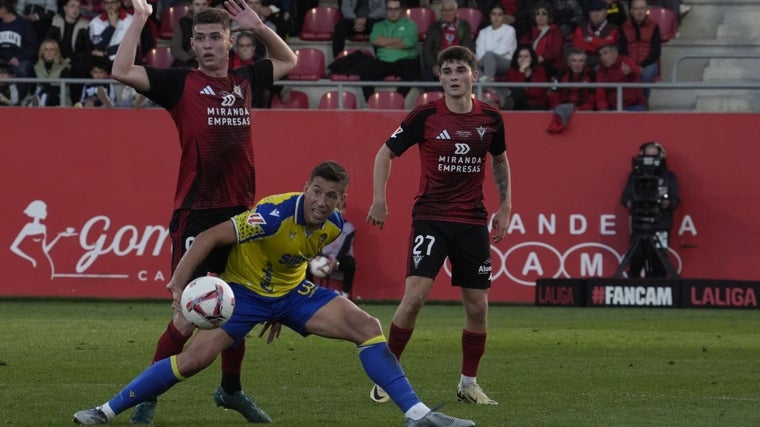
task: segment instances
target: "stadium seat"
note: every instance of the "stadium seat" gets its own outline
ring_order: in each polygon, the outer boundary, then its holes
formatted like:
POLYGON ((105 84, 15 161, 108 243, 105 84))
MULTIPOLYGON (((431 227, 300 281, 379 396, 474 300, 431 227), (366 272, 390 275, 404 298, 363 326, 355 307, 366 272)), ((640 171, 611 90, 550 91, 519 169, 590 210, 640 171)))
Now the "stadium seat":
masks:
POLYGON ((172 54, 170 50, 169 46, 164 45, 160 45, 155 48, 151 49, 145 56, 145 64, 161 69, 170 68, 175 59, 172 54))
MULTIPOLYGON (((331 73, 329 77, 331 81, 356 81, 360 80, 360 76, 357 74, 331 73)), ((360 48, 349 48, 351 49, 346 49, 340 52, 335 59, 342 58, 356 51, 360 51, 366 54, 371 57, 373 57, 374 53, 368 49, 360 48)))
POLYGON ((417 98, 416 102, 416 106, 423 105, 430 102, 435 101, 443 97, 444 93, 441 91, 433 91, 429 92, 424 92, 420 94, 417 98))
POLYGON ((659 25, 662 44, 674 38, 678 30, 677 18, 674 12, 669 9, 657 6, 650 6, 648 14, 659 25))
POLYGON ((371 109, 390 110, 405 110, 405 103, 404 96, 395 91, 380 91, 372 94, 367 101, 367 107, 371 109))
POLYGON ((287 75, 287 79, 292 80, 302 80, 315 81, 325 77, 325 55, 320 49, 314 48, 299 48, 294 51, 297 56, 297 62, 295 68, 287 75))
POLYGON ((308 96, 305 92, 296 90, 292 90, 290 97, 287 103, 283 103, 279 95, 280 94, 275 94, 272 99, 271 105, 271 109, 309 109, 309 101, 308 96))
POLYGON ((331 40, 335 26, 342 16, 340 10, 336 8, 327 6, 318 6, 308 10, 304 19, 299 37, 303 41, 327 41, 331 40))
POLYGON ((177 25, 178 21, 188 13, 190 9, 190 5, 177 5, 164 10, 161 16, 161 21, 158 36, 159 39, 168 40, 172 38, 174 27, 177 25))
MULTIPOLYGON (((320 99, 318 106, 319 109, 340 109, 339 102, 340 96, 338 91, 330 91, 323 94, 320 99)), ((352 92, 344 90, 342 93, 342 109, 357 109, 358 107, 357 96, 352 92)))
POLYGON ((360 33, 356 33, 358 34, 353 34, 348 36, 347 39, 354 42, 361 43, 368 43, 369 41, 369 36, 368 34, 360 33))
POLYGON ((457 17, 460 19, 466 20, 470 25, 473 36, 477 35, 482 19, 482 13, 479 9, 475 8, 466 7, 462 7, 457 10, 457 17))
POLYGON ((406 9, 405 16, 415 22, 418 28, 418 36, 420 41, 423 41, 426 37, 428 27, 434 23, 437 19, 434 11, 427 7, 414 7, 406 9))

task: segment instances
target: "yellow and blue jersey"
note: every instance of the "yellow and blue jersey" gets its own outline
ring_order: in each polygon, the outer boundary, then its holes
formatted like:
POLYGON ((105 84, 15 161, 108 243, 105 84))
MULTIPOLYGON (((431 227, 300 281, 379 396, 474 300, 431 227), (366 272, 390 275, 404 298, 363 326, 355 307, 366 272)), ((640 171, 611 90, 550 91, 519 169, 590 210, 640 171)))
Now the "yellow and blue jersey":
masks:
POLYGON ((343 225, 343 219, 338 211, 334 211, 320 229, 308 234, 304 218, 304 194, 299 192, 274 195, 262 199, 253 209, 237 215, 231 219, 235 228, 238 243, 232 247, 222 278, 226 281, 240 284, 261 295, 275 297, 283 296, 296 287, 304 280, 308 261, 320 253, 322 249, 340 235, 343 225))

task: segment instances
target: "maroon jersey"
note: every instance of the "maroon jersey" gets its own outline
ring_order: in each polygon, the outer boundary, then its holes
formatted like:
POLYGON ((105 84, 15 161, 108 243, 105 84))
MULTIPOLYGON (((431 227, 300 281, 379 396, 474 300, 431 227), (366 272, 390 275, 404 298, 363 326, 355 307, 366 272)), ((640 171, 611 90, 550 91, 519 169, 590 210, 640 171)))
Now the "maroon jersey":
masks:
POLYGON ((272 65, 268 59, 233 71, 223 78, 211 77, 198 70, 145 68, 150 82, 150 90, 144 94, 159 105, 168 110, 177 127, 181 151, 179 174, 174 201, 174 209, 212 209, 236 206, 250 206, 254 203, 255 185, 254 157, 251 132, 251 111, 253 96, 271 88, 273 77, 272 65))
POLYGON ((473 108, 469 113, 459 114, 449 111, 443 99, 415 108, 404 120, 401 125, 385 143, 396 156, 400 156, 411 146, 419 144, 421 169, 420 184, 412 214, 414 220, 432 220, 480 224, 486 224, 487 212, 483 203, 483 185, 486 167, 486 154, 501 155, 506 149, 504 125, 499 110, 473 99, 473 108))

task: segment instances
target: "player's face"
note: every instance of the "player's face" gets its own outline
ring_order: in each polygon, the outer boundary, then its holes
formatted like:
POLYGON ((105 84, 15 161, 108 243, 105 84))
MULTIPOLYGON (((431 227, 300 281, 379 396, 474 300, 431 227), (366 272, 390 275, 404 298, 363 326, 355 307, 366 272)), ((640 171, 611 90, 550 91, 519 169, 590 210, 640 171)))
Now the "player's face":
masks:
POLYGON ((467 96, 471 96, 473 83, 477 78, 477 71, 472 70, 470 66, 466 63, 461 61, 452 61, 443 63, 440 69, 440 74, 439 79, 446 95, 454 97, 467 96))
POLYGON ((339 204, 343 204, 345 200, 345 185, 341 183, 329 181, 320 177, 316 177, 306 185, 304 192, 304 217, 307 225, 318 226, 322 225, 339 204))
POLYGON ((191 42, 192 49, 195 53, 201 70, 214 71, 226 71, 228 64, 230 47, 232 46, 232 39, 229 29, 224 30, 221 24, 199 24, 194 27, 194 33, 191 42))

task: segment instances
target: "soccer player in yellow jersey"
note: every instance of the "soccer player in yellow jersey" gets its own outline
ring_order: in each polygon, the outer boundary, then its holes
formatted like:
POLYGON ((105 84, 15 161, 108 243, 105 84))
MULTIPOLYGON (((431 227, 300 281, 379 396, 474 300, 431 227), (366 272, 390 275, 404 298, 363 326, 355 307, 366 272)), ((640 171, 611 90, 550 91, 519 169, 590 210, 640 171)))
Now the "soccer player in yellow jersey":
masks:
POLYGON ((168 287, 172 292, 176 310, 184 287, 192 278, 192 272, 213 248, 223 245, 233 245, 223 276, 235 293, 236 307, 230 320, 218 329, 198 331, 195 339, 179 354, 157 362, 144 371, 110 400, 101 406, 77 412, 73 421, 82 424, 105 424, 125 410, 146 400, 153 400, 176 384, 208 367, 225 348, 238 344, 259 323, 284 325, 305 336, 309 334, 355 342, 364 371, 376 385, 380 385, 405 414, 405 427, 467 427, 476 425, 472 421, 455 418, 432 410, 419 399, 395 357, 389 351, 379 321, 336 292, 313 284, 305 279, 308 260, 319 254, 323 248, 340 234, 344 222, 336 206, 345 201, 348 176, 344 168, 333 162, 325 162, 316 166, 302 193, 287 193, 264 198, 251 210, 238 215, 201 233, 179 262, 168 287))

